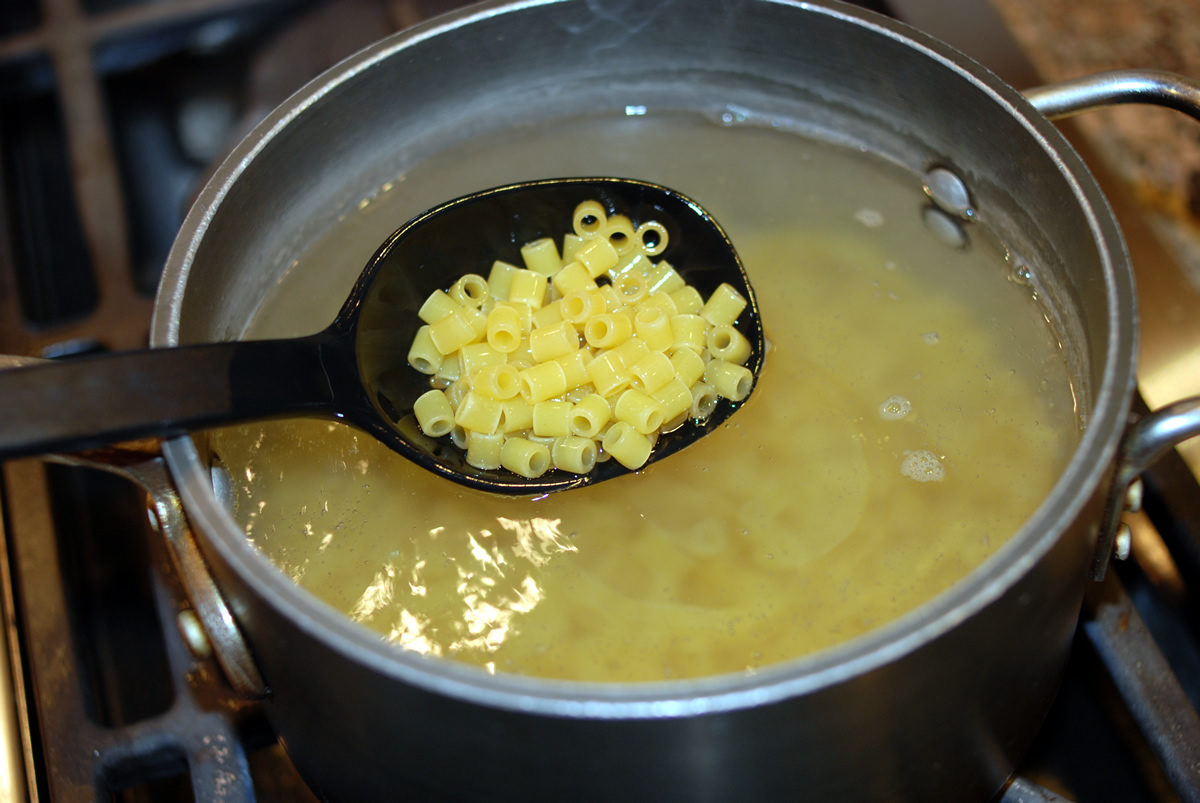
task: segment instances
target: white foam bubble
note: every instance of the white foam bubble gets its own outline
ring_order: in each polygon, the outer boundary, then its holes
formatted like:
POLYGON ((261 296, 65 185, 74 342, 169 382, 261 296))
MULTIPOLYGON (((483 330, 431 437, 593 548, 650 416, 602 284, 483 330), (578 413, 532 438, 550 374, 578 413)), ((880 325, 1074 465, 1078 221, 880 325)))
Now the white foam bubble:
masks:
POLYGON ((906 397, 899 395, 893 395, 880 404, 878 409, 880 417, 885 420, 899 420, 904 418, 911 412, 912 406, 911 402, 906 397))
POLYGON ((932 482, 941 481, 945 476, 945 469, 938 457, 928 450, 916 450, 918 451, 907 452, 900 469, 903 475, 918 482, 932 482))
POLYGON ((931 331, 922 334, 921 336, 923 341, 928 345, 936 345, 940 340, 939 333, 931 331))
POLYGON ((884 224, 884 218, 882 214, 876 210, 864 207, 858 210, 855 214, 855 218, 866 227, 871 228, 878 228, 884 224))

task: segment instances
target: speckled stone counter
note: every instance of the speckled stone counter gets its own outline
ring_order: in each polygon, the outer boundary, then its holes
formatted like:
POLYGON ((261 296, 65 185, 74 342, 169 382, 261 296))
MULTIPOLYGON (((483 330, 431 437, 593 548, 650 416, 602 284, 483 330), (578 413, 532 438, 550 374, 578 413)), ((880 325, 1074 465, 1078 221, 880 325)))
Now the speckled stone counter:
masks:
MULTIPOLYGON (((1139 381, 1143 395, 1153 407, 1200 392, 1200 123, 1176 111, 1142 106, 1127 106, 1078 116, 1062 127, 1080 146, 1112 202, 1127 239, 1137 278, 1142 322, 1139 381)), ((1147 68, 1170 70, 1200 80, 1200 0, 989 0, 1042 81, 1050 82, 1112 69, 1147 68)), ((1184 452, 1195 469, 1200 469, 1200 448, 1191 443, 1184 452)))
MULTIPOLYGON (((1118 68, 1157 68, 1200 79, 1200 1, 1185 0, 989 0, 1009 26, 1030 61, 1045 80, 1055 81, 1118 68)), ((1170 215, 1200 232, 1200 124, 1175 112, 1130 107, 1080 117, 1077 123, 1109 167, 1136 186, 1140 202, 1170 215)))

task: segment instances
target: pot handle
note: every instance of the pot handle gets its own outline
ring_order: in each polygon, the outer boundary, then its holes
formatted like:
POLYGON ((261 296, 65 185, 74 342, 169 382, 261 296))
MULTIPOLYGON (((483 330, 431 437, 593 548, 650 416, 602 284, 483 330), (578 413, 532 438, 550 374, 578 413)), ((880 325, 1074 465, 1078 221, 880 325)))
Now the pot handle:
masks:
POLYGON ((1148 467, 1173 448, 1184 441, 1200 434, 1200 397, 1192 397, 1166 406, 1150 413, 1132 423, 1126 430, 1119 445, 1116 463, 1101 522, 1091 573, 1092 579, 1103 580, 1111 555, 1123 560, 1128 555, 1130 547, 1130 529, 1119 520, 1123 512, 1140 510, 1142 489, 1139 477, 1148 467))
MULTIPOLYGON (((1181 442, 1200 433, 1200 396, 1172 404, 1147 415, 1129 426, 1122 438, 1098 537, 1091 573, 1093 579, 1102 581, 1112 555, 1124 560, 1130 550, 1130 530, 1120 519, 1122 512, 1140 510, 1141 484, 1138 476, 1161 456, 1181 442)), ((1200 82, 1169 71, 1129 69, 1104 72, 1050 84, 1022 92, 1035 108, 1049 119, 1058 120, 1082 113, 1127 104, 1148 104, 1172 108, 1200 121, 1200 82)))
POLYGON ((1174 109, 1200 120, 1200 82, 1172 72, 1146 69, 1130 69, 1104 72, 1054 83, 1026 90, 1022 93, 1038 111, 1051 120, 1063 119, 1078 114, 1128 104, 1145 104, 1162 106, 1174 109))
POLYGON ((181 501, 176 493, 156 440, 145 440, 68 455, 50 455, 45 458, 53 462, 102 470, 133 481, 147 492, 157 529, 162 533, 169 553, 193 609, 180 612, 178 621, 185 640, 194 653, 201 655, 208 651, 215 657, 233 691, 243 698, 258 699, 266 697, 269 691, 225 599, 214 583, 204 558, 188 525, 181 501), (202 632, 194 628, 197 619, 202 632))

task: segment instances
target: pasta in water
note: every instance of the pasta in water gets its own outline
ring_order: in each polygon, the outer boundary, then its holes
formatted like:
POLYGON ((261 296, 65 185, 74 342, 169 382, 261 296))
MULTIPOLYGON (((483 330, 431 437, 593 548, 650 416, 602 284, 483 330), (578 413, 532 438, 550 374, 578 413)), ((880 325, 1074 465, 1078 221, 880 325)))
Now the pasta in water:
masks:
MULTIPOLYGON (((977 236, 969 249, 950 249, 923 227, 921 178, 857 149, 802 139, 781 129, 717 125, 706 115, 657 117, 652 113, 519 128, 421 166, 317 239, 263 303, 246 333, 256 338, 301 336, 332 318, 376 245, 404 220, 450 196, 539 175, 637 175, 701 198, 731 236, 753 282, 772 343, 769 369, 756 372, 756 389, 726 425, 675 456, 613 481, 544 496, 508 496, 449 483, 347 425, 307 419, 277 420, 226 428, 211 435, 211 448, 230 473, 238 518, 252 546, 302 589, 399 648, 477 667, 481 671, 599 683, 642 683, 754 671, 851 641, 910 613, 993 558, 1051 491, 1079 441, 1071 379, 1055 335, 1026 285, 1010 281, 1005 255, 977 236), (924 449, 929 457, 924 483, 903 473, 905 459, 924 449), (865 207, 879 211, 886 224, 868 228, 855 215, 865 207), (895 419, 881 414, 881 403, 908 411, 895 419)), ((701 345, 670 355, 682 382, 697 380, 685 403, 702 408, 720 398, 704 377, 701 345)), ((595 395, 576 401, 569 422, 594 440, 613 412, 595 395)), ((518 396, 500 400, 508 426, 532 427, 532 409, 518 396)), ((468 435, 466 449, 499 465, 500 435, 468 435)), ((677 293, 675 325, 699 314, 705 300, 677 293)), ((583 241, 572 234, 557 245, 566 260, 583 241)), ((516 326, 532 326, 525 308, 516 326)), ((567 297, 558 308, 571 320, 567 297)))
POLYGON ((409 366, 430 376, 431 388, 413 404, 418 425, 430 438, 449 437, 466 450, 467 463, 481 469, 503 468, 532 479, 553 468, 577 474, 588 474, 600 460, 614 459, 632 471, 646 465, 658 434, 710 416, 719 397, 738 403, 747 398, 755 381, 747 366, 752 344, 733 326, 749 302, 734 287, 723 283, 705 300, 666 260, 651 261, 668 248, 667 228, 652 220, 635 227, 626 215, 611 215, 598 201, 584 201, 573 212, 573 233, 564 237, 562 257, 553 239, 543 237, 520 248, 524 269, 497 259, 487 277, 467 273, 445 291, 435 290, 417 312, 422 322, 408 353, 409 366))

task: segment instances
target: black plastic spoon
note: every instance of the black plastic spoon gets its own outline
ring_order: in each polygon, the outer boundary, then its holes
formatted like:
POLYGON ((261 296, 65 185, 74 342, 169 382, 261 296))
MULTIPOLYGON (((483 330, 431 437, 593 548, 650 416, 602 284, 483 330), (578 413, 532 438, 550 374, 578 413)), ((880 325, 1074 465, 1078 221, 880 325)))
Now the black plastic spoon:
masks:
MULTIPOLYGON (((422 434, 411 411, 414 400, 429 389, 429 378, 407 365, 407 353, 420 322, 416 311, 434 289, 445 289, 466 272, 486 273, 496 258, 520 264, 519 246, 542 237, 560 238, 572 229, 572 212, 581 201, 594 199, 638 222, 654 219, 668 228, 669 248, 666 255, 686 281, 707 297, 722 281, 731 284, 750 301, 737 325, 753 346, 747 366, 757 377, 764 355, 764 340, 755 296, 733 246, 719 225, 695 202, 665 187, 613 177, 535 181, 497 188, 459 198, 416 217, 391 235, 368 263, 334 322, 317 335, 294 339, 228 342, 109 354, 0 371, 0 459, 39 454, 70 452, 147 436, 171 436, 216 425, 279 417, 309 415, 343 420, 367 432, 407 458, 455 482, 483 490, 511 494, 533 494, 584 486, 629 473, 615 459, 604 462, 584 476, 553 470, 533 480, 503 470, 479 470, 466 463, 464 454, 445 439, 434 440, 422 434)), ((682 449, 720 426, 738 407, 723 401, 704 423, 689 423, 659 438, 649 460, 659 460, 682 449)))

